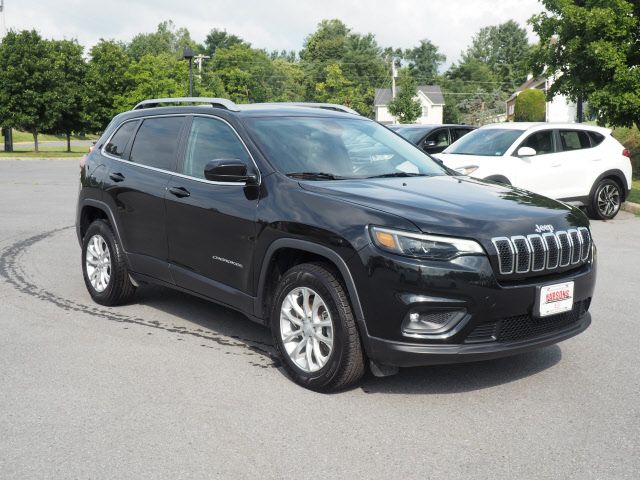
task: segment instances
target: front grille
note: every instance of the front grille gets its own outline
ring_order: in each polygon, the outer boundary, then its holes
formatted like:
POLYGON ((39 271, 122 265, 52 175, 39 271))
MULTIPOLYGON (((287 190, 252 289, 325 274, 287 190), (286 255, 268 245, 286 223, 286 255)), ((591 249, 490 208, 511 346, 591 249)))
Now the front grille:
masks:
POLYGON ((499 272, 503 275, 518 274, 533 272, 551 271, 556 269, 578 264, 588 259, 592 240, 588 228, 582 227, 553 233, 535 234, 524 236, 519 235, 508 237, 498 237, 491 239, 497 254, 499 272))
POLYGON ((504 318, 497 321, 481 323, 466 337, 465 343, 496 342, 510 342, 530 339, 565 329, 580 320, 589 309, 590 299, 574 303, 572 311, 543 318, 536 318, 530 315, 522 315, 504 318))

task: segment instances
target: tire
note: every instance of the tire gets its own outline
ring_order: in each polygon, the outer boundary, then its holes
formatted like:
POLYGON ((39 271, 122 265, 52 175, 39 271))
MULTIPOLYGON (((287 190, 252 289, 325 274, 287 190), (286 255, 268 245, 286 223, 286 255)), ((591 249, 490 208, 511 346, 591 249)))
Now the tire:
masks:
POLYGON ((589 217, 596 220, 608 220, 614 218, 619 212, 622 202, 623 195, 619 183, 612 179, 607 178, 600 181, 593 189, 587 210, 589 217))
POLYGON ((345 389, 357 383, 365 372, 365 359, 356 323, 345 288, 334 272, 324 264, 314 263, 305 263, 293 267, 283 275, 276 289, 270 318, 273 341, 283 361, 284 367, 290 377, 301 386, 319 392, 327 392, 345 389), (306 321, 304 313, 312 312, 306 317, 306 321), (307 299, 305 308, 305 291, 307 299), (326 341, 332 339, 331 345, 326 341), (293 322, 291 318, 295 319, 298 323, 293 322))
POLYGON ((83 239, 82 250, 82 265, 84 282, 89 293, 96 303, 107 306, 114 306, 126 303, 132 298, 135 292, 135 288, 130 279, 123 251, 108 222, 104 220, 96 220, 89 226, 83 239))

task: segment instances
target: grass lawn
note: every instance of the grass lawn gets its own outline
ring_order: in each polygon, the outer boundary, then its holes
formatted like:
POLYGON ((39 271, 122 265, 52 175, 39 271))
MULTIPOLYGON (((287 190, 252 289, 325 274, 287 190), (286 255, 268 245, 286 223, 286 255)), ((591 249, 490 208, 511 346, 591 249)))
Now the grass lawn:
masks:
POLYGON ((640 179, 634 179, 633 182, 632 189, 627 200, 634 203, 640 204, 640 179))
MULTIPOLYGON (((13 138, 13 143, 24 143, 26 142, 33 143, 33 135, 28 132, 19 131, 14 129, 12 132, 13 138)), ((38 142, 51 141, 66 141, 66 136, 64 135, 38 134, 38 142)), ((99 136, 91 134, 87 134, 84 138, 76 135, 72 135, 71 140, 95 140, 99 136)))
POLYGON ((49 147, 41 148, 39 152, 36 152, 31 148, 22 147, 14 145, 14 152, 8 152, 0 151, 0 159, 5 158, 54 158, 77 157, 81 157, 88 153, 88 148, 84 147, 72 147, 71 152, 67 152, 65 147, 49 147))

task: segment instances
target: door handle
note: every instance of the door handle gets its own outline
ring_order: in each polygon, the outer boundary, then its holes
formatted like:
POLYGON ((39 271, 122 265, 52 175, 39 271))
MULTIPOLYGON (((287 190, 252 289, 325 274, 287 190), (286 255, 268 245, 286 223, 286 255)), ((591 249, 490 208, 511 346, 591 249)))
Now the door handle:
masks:
POLYGON ((182 187, 171 187, 168 189, 170 193, 179 198, 189 197, 190 193, 186 188, 182 187))
POLYGON ((109 178, 113 181, 116 182, 120 182, 124 180, 125 179, 124 175, 118 172, 113 173, 109 174, 109 178))

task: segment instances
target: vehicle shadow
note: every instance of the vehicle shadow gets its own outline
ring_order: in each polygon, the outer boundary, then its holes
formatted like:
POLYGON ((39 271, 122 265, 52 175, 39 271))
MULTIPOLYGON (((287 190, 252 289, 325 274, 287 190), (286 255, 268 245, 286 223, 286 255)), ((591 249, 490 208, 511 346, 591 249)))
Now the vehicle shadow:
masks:
POLYGON ((453 394, 485 389, 513 382, 535 375, 556 365, 562 359, 562 351, 558 345, 553 345, 542 349, 504 358, 469 363, 449 365, 441 365, 401 369, 397 375, 391 377, 377 378, 369 374, 362 382, 360 386, 365 393, 404 394, 453 394))
MULTIPOLYGON (((505 358, 462 364, 409 368, 401 369, 397 375, 377 379, 369 372, 356 388, 370 394, 451 394, 479 390, 513 382, 535 375, 556 365, 563 358, 560 346, 554 345, 539 350, 505 358)), ((159 310, 177 319, 165 329, 178 333, 203 332, 220 344, 219 338, 226 338, 245 345, 248 354, 259 354, 269 361, 269 366, 277 368, 286 377, 271 341, 270 330, 250 320, 242 314, 230 309, 185 293, 159 286, 145 285, 136 292, 135 303, 159 310)))

